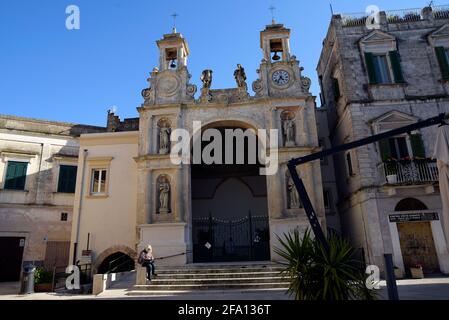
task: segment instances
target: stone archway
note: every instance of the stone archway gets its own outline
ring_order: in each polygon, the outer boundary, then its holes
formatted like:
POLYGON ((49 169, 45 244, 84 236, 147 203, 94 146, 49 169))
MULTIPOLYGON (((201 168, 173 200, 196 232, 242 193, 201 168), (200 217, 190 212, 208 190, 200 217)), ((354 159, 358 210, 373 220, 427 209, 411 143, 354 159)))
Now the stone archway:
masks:
MULTIPOLYGON (((251 129, 254 136, 249 137, 245 136, 242 150, 235 145, 224 147, 220 150, 222 162, 218 164, 214 163, 208 163, 203 158, 201 164, 191 164, 192 216, 191 214, 192 230, 193 262, 200 262, 262 261, 270 259, 269 245, 268 204, 267 185, 266 176, 262 176, 259 169, 263 166, 257 157, 261 142, 253 124, 230 119, 222 121, 210 121, 205 123, 201 129, 202 134, 209 129, 217 129, 220 133, 218 137, 223 143, 227 142, 227 130, 242 130, 251 129), (234 158, 232 163, 228 163, 225 154, 230 147, 234 158), (257 153, 256 158, 252 157, 255 150, 257 153), (241 157, 237 157, 239 150, 241 157)), ((215 134, 213 140, 201 141, 201 151, 215 141, 215 134)), ((194 140, 191 145, 192 146, 199 140, 194 140)), ((200 139, 197 134, 193 139, 200 139)))
POLYGON ((137 255, 136 251, 126 246, 122 245, 117 245, 110 247, 99 254, 96 258, 92 268, 92 273, 95 274, 97 273, 98 269, 105 259, 116 253, 122 253, 127 255, 135 261, 136 261, 137 257, 137 255))

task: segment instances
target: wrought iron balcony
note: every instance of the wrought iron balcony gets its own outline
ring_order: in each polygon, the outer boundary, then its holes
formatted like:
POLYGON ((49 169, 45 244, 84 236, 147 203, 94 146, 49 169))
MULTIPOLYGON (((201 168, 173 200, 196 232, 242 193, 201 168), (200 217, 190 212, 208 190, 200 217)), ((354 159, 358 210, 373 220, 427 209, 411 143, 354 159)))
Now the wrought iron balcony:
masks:
POLYGON ((379 172, 381 180, 381 185, 409 185, 431 183, 438 182, 438 171, 436 161, 428 159, 421 160, 411 160, 389 161, 384 162, 379 165, 379 172))

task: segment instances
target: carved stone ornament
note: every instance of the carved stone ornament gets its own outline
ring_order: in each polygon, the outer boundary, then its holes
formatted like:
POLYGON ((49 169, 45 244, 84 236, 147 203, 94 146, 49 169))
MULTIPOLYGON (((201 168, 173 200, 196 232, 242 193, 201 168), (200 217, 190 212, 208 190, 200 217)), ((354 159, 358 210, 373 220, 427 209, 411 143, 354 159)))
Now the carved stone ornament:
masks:
POLYGON ((309 92, 309 90, 311 86, 311 82, 310 78, 306 77, 301 77, 301 86, 304 92, 309 92))
POLYGON ((294 147, 296 144, 295 140, 296 134, 296 127, 294 119, 295 118, 295 114, 291 112, 287 111, 286 111, 281 114, 282 126, 282 128, 284 140, 284 146, 287 147, 294 147))
POLYGON ((193 98, 197 90, 197 86, 193 84, 188 84, 187 87, 186 92, 188 96, 193 98))
POLYGON ((162 176, 158 178, 158 191, 159 195, 158 204, 158 210, 157 212, 161 214, 170 212, 170 191, 171 193, 170 183, 167 177, 163 176, 162 176))
POLYGON ((297 209, 301 207, 298 193, 294 184, 291 178, 292 177, 287 176, 287 186, 288 204, 288 208, 291 209, 297 209))
POLYGON ((247 89, 246 79, 247 79, 244 68, 239 64, 237 64, 237 68, 234 72, 234 75, 237 85, 238 88, 243 88, 247 89))
POLYGON ((261 95, 263 90, 263 85, 261 79, 258 79, 253 82, 252 87, 253 91, 255 92, 257 96, 261 95))
POLYGON ((158 95, 165 97, 169 97, 175 95, 176 93, 179 89, 180 85, 180 81, 179 77, 173 74, 169 73, 159 75, 157 82, 157 87, 158 95))
POLYGON ((213 77, 213 72, 212 70, 206 69, 207 70, 203 70, 200 79, 201 80, 203 84, 203 88, 208 88, 208 90, 211 86, 213 77))

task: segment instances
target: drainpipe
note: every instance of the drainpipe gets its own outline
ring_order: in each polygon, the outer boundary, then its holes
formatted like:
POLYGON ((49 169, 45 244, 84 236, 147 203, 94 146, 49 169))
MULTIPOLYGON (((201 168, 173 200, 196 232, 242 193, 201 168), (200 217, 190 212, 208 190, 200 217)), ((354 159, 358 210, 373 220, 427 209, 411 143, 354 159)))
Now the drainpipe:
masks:
POLYGON ((43 201, 38 198, 40 194, 40 188, 42 176, 41 168, 42 170, 42 164, 44 149, 44 143, 40 143, 41 148, 40 149, 40 155, 38 169, 36 183, 36 189, 34 197, 34 201, 37 205, 37 203, 43 203, 41 202, 43 201))
POLYGON ((77 249, 78 245, 80 222, 82 208, 83 194, 84 189, 85 171, 86 163, 87 159, 88 151, 87 149, 84 149, 83 154, 83 162, 82 167, 80 192, 78 204, 78 214, 76 224, 76 230, 74 246, 73 265, 76 265, 77 249))

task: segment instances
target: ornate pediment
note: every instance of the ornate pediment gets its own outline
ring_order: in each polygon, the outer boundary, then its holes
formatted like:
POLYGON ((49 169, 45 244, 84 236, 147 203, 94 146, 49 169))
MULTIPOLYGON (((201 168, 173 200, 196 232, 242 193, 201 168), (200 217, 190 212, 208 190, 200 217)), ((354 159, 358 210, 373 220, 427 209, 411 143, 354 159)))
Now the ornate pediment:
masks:
POLYGON ((432 46, 449 46, 449 24, 446 24, 434 31, 428 35, 428 39, 432 46))
POLYGON ((383 53, 396 50, 396 38, 388 33, 379 30, 375 30, 370 33, 362 38, 360 40, 359 44, 363 52, 383 53))
POLYGON ((395 42, 396 38, 393 36, 389 34, 379 30, 374 30, 374 31, 367 35, 363 37, 360 41, 361 43, 365 43, 365 44, 369 43, 390 42, 395 42))
POLYGON ((374 128, 377 133, 380 132, 394 129, 400 127, 412 124, 420 120, 416 117, 399 111, 394 110, 386 113, 370 121, 374 128))

